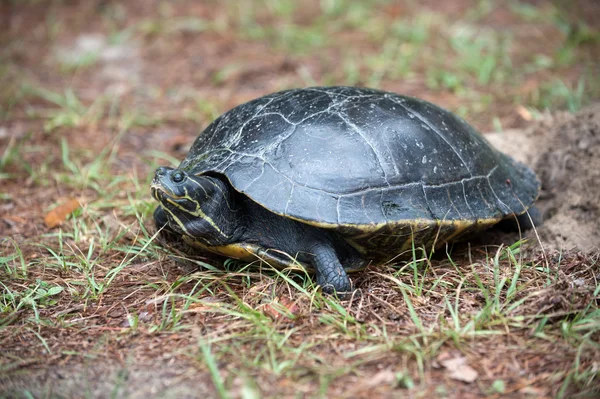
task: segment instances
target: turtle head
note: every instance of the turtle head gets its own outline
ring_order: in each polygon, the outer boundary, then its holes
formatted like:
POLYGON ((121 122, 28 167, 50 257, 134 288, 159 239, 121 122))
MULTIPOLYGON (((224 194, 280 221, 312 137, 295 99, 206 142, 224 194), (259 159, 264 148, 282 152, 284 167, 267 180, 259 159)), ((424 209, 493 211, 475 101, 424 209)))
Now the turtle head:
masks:
POLYGON ((180 169, 176 169, 165 167, 158 167, 151 185, 152 196, 161 204, 168 228, 178 233, 186 235, 205 245, 223 245, 231 240, 234 220, 232 212, 234 212, 232 199, 227 184, 215 177, 201 175, 197 176, 180 169))

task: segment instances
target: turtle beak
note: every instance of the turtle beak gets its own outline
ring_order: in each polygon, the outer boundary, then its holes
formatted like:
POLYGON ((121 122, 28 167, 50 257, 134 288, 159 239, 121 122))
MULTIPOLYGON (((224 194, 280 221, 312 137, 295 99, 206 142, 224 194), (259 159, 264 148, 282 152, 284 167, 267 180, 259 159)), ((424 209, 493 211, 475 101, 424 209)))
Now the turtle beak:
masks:
POLYGON ((164 181, 168 176, 169 174, 173 169, 174 168, 165 167, 161 166, 156 169, 154 177, 152 182, 152 186, 157 185, 162 185, 164 181))
POLYGON ((168 189, 170 181, 168 177, 173 168, 165 167, 160 167, 156 169, 154 177, 151 183, 151 190, 152 196, 160 202, 162 197, 163 197, 166 189, 168 189))
POLYGON ((170 198, 173 200, 190 200, 189 195, 188 197, 189 182, 187 173, 178 169, 167 167, 159 167, 156 171, 151 186, 152 194, 158 201, 163 202, 166 198, 170 198))

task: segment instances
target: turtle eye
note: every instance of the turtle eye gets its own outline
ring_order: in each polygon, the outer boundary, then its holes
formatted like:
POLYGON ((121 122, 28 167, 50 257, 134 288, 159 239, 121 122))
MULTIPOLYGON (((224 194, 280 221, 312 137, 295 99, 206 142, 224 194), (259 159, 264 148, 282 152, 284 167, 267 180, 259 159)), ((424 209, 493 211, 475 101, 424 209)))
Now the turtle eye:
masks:
POLYGON ((179 171, 175 171, 171 176, 171 180, 176 183, 179 183, 183 181, 185 177, 183 172, 179 171))

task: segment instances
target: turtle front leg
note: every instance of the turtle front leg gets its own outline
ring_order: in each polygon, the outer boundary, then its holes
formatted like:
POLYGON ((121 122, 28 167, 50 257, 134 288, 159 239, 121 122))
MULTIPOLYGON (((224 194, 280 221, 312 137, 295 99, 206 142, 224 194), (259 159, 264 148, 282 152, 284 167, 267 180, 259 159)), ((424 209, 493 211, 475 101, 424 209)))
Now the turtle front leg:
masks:
POLYGON ((322 288, 325 293, 330 294, 339 293, 337 294, 352 292, 352 285, 348 276, 345 270, 341 264, 334 249, 330 246, 321 244, 312 249, 313 259, 313 265, 315 269, 317 282, 322 288))
POLYGON ((540 227, 543 223, 543 217, 541 211, 535 206, 531 206, 527 212, 521 215, 517 216, 518 223, 521 230, 529 230, 535 227, 540 227))
POLYGON ((509 217, 499 222, 497 226, 502 231, 512 233, 521 231, 521 232, 529 230, 535 227, 540 227, 543 223, 543 217, 541 212, 536 206, 532 206, 524 214, 509 217))
POLYGON ((159 230, 165 226, 166 224, 167 226, 168 221, 167 217, 163 208, 159 205, 155 210, 153 215, 156 228, 159 230))

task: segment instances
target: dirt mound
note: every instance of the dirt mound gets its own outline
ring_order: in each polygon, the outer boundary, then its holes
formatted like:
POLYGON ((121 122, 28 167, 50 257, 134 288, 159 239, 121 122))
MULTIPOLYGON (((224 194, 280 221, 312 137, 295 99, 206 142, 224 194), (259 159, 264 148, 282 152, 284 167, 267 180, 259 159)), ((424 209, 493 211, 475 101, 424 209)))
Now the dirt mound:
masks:
POLYGON ((533 166, 542 181, 542 191, 539 204, 546 222, 540 232, 543 242, 555 247, 568 249, 576 247, 584 251, 592 251, 600 249, 600 173, 600 102, 569 118, 563 116, 559 122, 547 127, 543 123, 533 130, 533 137, 541 149, 533 166))
POLYGON ((600 250, 600 166, 600 102, 574 115, 562 113, 548 118, 526 131, 509 131, 486 136, 499 149, 530 165, 537 173, 542 183, 542 190, 536 205, 543 212, 544 224, 537 231, 545 248, 559 249, 577 249, 588 252, 600 250))

